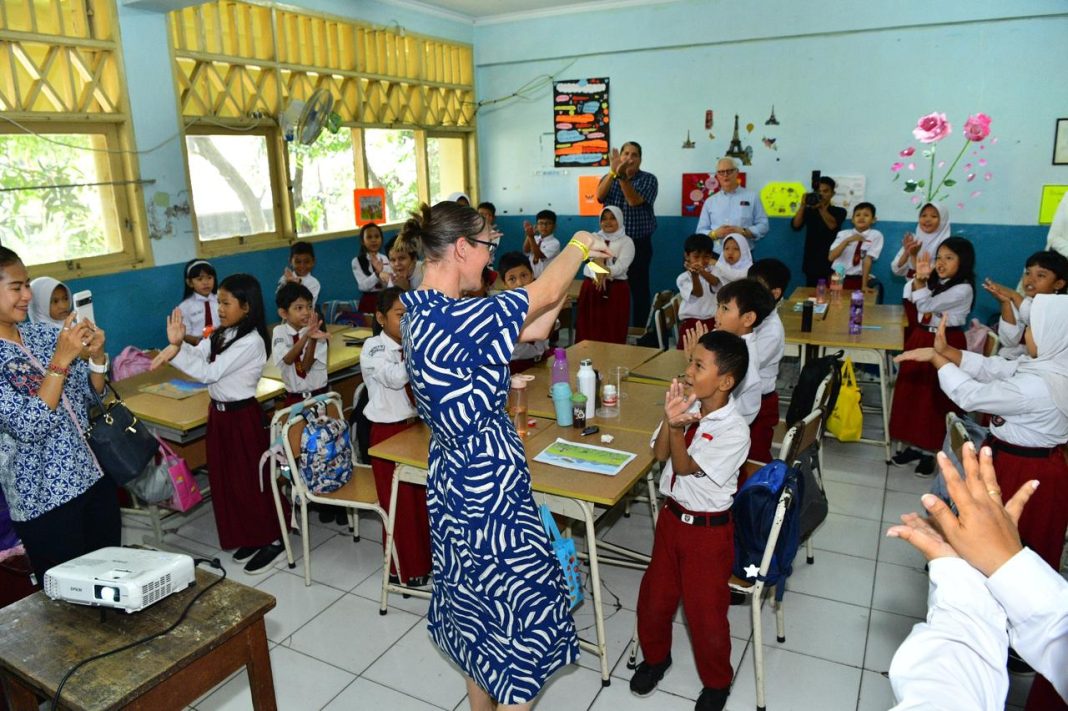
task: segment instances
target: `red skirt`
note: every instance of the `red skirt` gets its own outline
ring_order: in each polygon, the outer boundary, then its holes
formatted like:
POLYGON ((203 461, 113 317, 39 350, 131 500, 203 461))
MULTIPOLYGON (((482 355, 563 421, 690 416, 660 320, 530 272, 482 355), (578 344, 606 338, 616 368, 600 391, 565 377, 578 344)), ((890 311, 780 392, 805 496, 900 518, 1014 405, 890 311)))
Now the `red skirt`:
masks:
POLYGON ((751 441, 748 458, 757 461, 767 463, 773 459, 771 451, 774 434, 774 429, 779 420, 779 397, 776 391, 762 395, 760 408, 756 417, 750 426, 750 435, 751 441))
POLYGON ((860 290, 863 288, 862 283, 862 275, 851 275, 845 277, 842 285, 844 291, 851 292, 856 290, 860 290))
POLYGON ((373 291, 371 292, 364 292, 361 297, 358 305, 359 313, 374 314, 377 310, 377 304, 380 291, 373 291))
POLYGON ((906 324, 904 330, 904 336, 907 343, 919 325, 919 313, 913 302, 909 300, 903 300, 903 305, 906 318, 906 324))
MULTIPOLYGON (((391 572, 405 580, 430 574, 432 565, 430 542, 430 530, 426 498, 426 487, 401 481, 398 488, 394 528, 394 543, 398 558, 393 561, 391 572), (397 572, 400 566, 402 574, 397 572)), ((373 457, 371 463, 380 505, 388 512, 395 462, 373 457)), ((370 445, 373 446, 411 427, 411 423, 403 422, 393 423, 371 423, 370 445)))
POLYGON ((680 321, 678 330, 679 336, 678 338, 677 349, 682 350, 684 347, 684 337, 686 333, 695 328, 698 323, 703 323, 707 328, 709 332, 715 329, 715 318, 699 319, 688 318, 680 321))
POLYGON ((269 437, 261 407, 257 403, 224 412, 220 411, 212 404, 209 409, 206 437, 206 453, 213 508, 221 548, 262 547, 280 539, 281 533, 269 482, 265 482, 261 492, 259 462, 262 454, 269 447, 269 437))
MULTIPOLYGON (((936 368, 930 363, 908 361, 901 364, 893 394, 889 426, 890 437, 927 451, 934 452, 941 449, 946 434, 945 417, 948 412, 962 413, 960 409, 944 394, 940 386, 936 368)), ((913 329, 905 344, 905 351, 933 346, 935 334, 921 326, 913 329)), ((956 329, 947 331, 947 340, 950 345, 963 350, 967 347, 963 331, 956 329)))
POLYGON ((630 319, 630 286, 627 280, 608 280, 603 291, 598 290, 591 279, 585 279, 581 287, 578 303, 578 321, 576 329, 576 342, 587 340, 622 344, 626 343, 630 319))
POLYGON ((998 448, 999 440, 992 438, 986 442, 992 446, 995 469, 1004 502, 1008 501, 1022 485, 1036 479, 1041 483, 1037 494, 1031 498, 1019 520, 1018 529, 1022 542, 1033 550, 1055 570, 1059 570, 1068 526, 1068 463, 1065 456, 1065 445, 1055 448, 1046 456, 1032 457, 1008 452, 998 448))

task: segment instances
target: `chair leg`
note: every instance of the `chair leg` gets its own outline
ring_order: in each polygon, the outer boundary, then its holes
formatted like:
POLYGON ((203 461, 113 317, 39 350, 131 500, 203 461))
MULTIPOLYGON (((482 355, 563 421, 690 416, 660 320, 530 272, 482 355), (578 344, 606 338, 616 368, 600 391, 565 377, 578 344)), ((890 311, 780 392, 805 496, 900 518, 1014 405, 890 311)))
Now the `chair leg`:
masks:
POLYGON ((646 481, 648 492, 650 512, 654 531, 656 526, 658 517, 657 494, 657 485, 652 469, 646 476, 646 481))
POLYGON ((284 510, 280 498, 281 495, 278 488, 277 477, 271 472, 272 496, 274 501, 287 559, 288 568, 292 569, 296 566, 290 539, 290 529, 289 522, 285 521, 284 516, 284 510))
POLYGON ((776 614, 777 636, 777 643, 785 643, 785 630, 784 607, 782 601, 776 601, 774 602, 776 614))
POLYGON ((353 542, 360 542, 359 522, 360 518, 359 510, 353 508, 348 510, 349 526, 349 530, 352 535, 353 542))
POLYGON ((308 504, 307 500, 302 497, 301 502, 301 528, 302 546, 304 561, 305 583, 307 587, 311 585, 310 565, 310 538, 307 508, 308 504))
POLYGON ((637 622, 637 618, 635 621, 634 630, 629 645, 629 649, 628 660, 626 664, 627 668, 633 670, 637 667, 636 657, 639 643, 637 622))
POLYGON ((751 596, 751 621, 753 633, 755 682, 756 686, 756 704, 758 711, 762 711, 766 708, 765 693, 764 665, 761 612, 763 589, 763 583, 757 581, 751 596))
POLYGON ((883 354, 879 359, 879 374, 881 405, 884 435, 883 433, 884 447, 887 461, 891 460, 891 444, 888 430, 889 426, 889 415, 888 392, 886 385, 887 379, 887 374, 885 364, 887 358, 883 354))
POLYGON ((806 563, 810 565, 814 564, 814 549, 812 541, 812 533, 809 537, 805 542, 806 554, 806 563))

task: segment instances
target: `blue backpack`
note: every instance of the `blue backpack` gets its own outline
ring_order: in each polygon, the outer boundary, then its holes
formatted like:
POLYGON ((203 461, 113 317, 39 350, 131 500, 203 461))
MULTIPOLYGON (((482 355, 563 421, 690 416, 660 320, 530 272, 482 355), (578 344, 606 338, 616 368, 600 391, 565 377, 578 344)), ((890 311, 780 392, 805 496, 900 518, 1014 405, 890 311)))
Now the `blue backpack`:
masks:
POLYGON ((776 599, 781 600, 785 587, 785 581, 792 571, 792 563, 799 546, 799 529, 802 480, 796 468, 788 467, 782 460, 773 460, 751 475, 736 494, 732 508, 735 549, 733 572, 737 577, 754 582, 759 577, 753 573, 759 569, 774 520, 779 499, 785 487, 792 495, 767 574, 763 579, 767 586, 777 585, 776 599))
POLYGON ((301 435, 298 468, 309 490, 314 494, 323 494, 335 491, 348 482, 352 475, 352 451, 348 424, 343 420, 329 417, 325 407, 314 407, 303 412, 306 425, 301 435))

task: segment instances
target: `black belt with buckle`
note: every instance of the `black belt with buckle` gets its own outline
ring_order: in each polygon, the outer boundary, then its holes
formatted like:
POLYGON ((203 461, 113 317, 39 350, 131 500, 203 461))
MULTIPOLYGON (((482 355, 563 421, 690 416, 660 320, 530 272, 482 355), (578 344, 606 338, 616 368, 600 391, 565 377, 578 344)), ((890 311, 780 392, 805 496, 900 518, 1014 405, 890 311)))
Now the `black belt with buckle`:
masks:
POLYGON ((713 513, 691 513, 687 511, 673 499, 668 498, 666 504, 666 508, 674 514, 684 523, 695 526, 712 527, 726 525, 730 520, 730 512, 726 511, 713 513))
POLYGON ((1012 444, 991 435, 986 438, 983 444, 989 446, 994 450, 1001 451, 1008 454, 1025 458, 1031 458, 1040 459, 1049 457, 1058 447, 1030 447, 1012 444))
POLYGON ((211 400, 211 404, 214 409, 220 412, 234 412, 251 406, 258 405, 258 401, 254 398, 249 398, 242 400, 225 402, 221 401, 211 400))

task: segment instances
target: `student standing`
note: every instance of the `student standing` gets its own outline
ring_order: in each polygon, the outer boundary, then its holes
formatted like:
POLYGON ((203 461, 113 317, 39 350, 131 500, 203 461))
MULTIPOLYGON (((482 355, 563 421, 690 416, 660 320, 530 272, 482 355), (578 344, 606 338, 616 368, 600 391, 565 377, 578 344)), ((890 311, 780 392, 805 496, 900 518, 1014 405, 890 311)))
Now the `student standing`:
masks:
POLYGON ((352 260, 351 267, 358 287, 362 294, 358 308, 361 313, 374 313, 376 306, 378 293, 388 284, 391 269, 388 258, 382 253, 383 235, 379 225, 370 223, 362 226, 360 230, 360 249, 357 256, 352 260))
MULTIPOLYGON (((926 253, 933 259, 941 243, 951 236, 951 226, 948 209, 939 203, 930 202, 923 205, 920 210, 916 232, 906 232, 901 247, 891 262, 891 270, 896 275, 912 279, 919 256, 926 253)), ((905 335, 906 341, 917 326, 918 315, 915 305, 908 298, 902 298, 907 321, 905 335)))
POLYGON ((625 234, 622 220, 623 214, 619 207, 609 206, 602 211, 600 218, 601 230, 595 235, 606 243, 611 256, 603 260, 597 260, 609 273, 595 273, 588 264, 583 268, 584 280, 579 293, 576 335, 576 341, 590 340, 621 344, 626 342, 631 299, 631 292, 628 278, 629 270, 635 258, 635 243, 625 234))
POLYGON ((1013 289, 996 283, 989 279, 984 280, 983 288, 1000 302, 1001 312, 997 332, 998 338, 1002 346, 998 355, 1007 359, 1014 359, 1026 353, 1023 334, 1030 321, 1030 312, 1033 298, 1040 294, 1066 293, 1068 289, 1068 258, 1051 250, 1035 252, 1028 258, 1022 280, 1023 295, 1013 289))
POLYGON ((782 261, 772 258, 757 260, 749 270, 748 276, 765 286, 772 295, 775 306, 755 330, 755 348, 759 358, 758 371, 761 381, 761 404, 756 418, 750 426, 751 447, 748 458, 762 462, 769 462, 773 458, 771 452, 775 427, 779 421, 779 397, 776 389, 780 363, 785 351, 785 330, 777 310, 788 287, 791 275, 789 268, 782 261))
POLYGON ((278 315, 283 321, 274 328, 272 335, 272 361, 278 369, 287 393, 282 406, 287 407, 327 391, 328 376, 327 367, 329 335, 321 330, 321 322, 314 310, 312 293, 300 283, 291 282, 282 286, 276 293, 275 297, 278 315))
POLYGON ((195 259, 187 263, 184 270, 184 292, 182 302, 178 305, 186 331, 185 342, 196 346, 202 339, 210 336, 219 322, 217 290, 217 273, 210 261, 195 259))
POLYGON ((742 338, 748 347, 748 369, 743 380, 730 396, 736 403, 738 413, 749 426, 753 423, 761 408, 763 382, 759 372, 760 356, 755 331, 775 308, 774 299, 766 287, 756 280, 747 278, 727 284, 717 292, 716 330, 729 332, 742 338))
POLYGON ((312 295, 312 307, 314 308, 317 302, 321 287, 319 282, 311 273, 315 265, 314 247, 312 243, 298 241, 290 246, 290 261, 279 280, 276 291, 287 283, 296 283, 305 286, 312 295))
POLYGON ((535 225, 531 225, 529 221, 524 221, 524 241, 522 249, 523 253, 528 255, 533 273, 534 279, 539 276, 561 249, 559 241, 554 235, 557 219, 556 212, 546 209, 537 212, 535 225))
POLYGON ((862 201, 853 208, 853 229, 840 231, 831 245, 828 255, 832 271, 840 270, 845 277, 842 286, 846 291, 862 290, 866 292, 874 291, 869 286, 871 267, 882 251, 884 240, 882 233, 872 227, 876 221, 874 204, 862 201))

